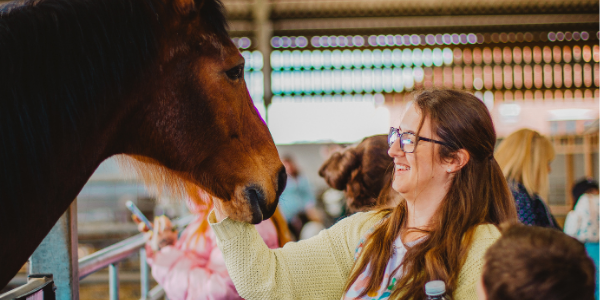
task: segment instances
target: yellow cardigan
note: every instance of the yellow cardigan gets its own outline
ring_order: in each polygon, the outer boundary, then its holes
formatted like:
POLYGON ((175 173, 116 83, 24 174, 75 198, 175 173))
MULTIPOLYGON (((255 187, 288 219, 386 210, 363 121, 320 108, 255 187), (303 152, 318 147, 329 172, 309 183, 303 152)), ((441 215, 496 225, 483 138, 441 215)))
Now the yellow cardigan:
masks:
MULTIPOLYGON (((246 299, 329 299, 338 300, 343 296, 345 283, 354 265, 354 253, 361 237, 381 219, 382 215, 371 212, 355 214, 340 221, 330 228, 322 231, 315 237, 297 242, 291 242, 278 249, 269 249, 253 226, 249 224, 235 221, 227 218, 218 223, 212 211, 208 218, 209 222, 217 237, 217 244, 223 254, 229 274, 240 296, 246 299)), ((481 275, 484 252, 501 236, 495 225, 479 225, 475 232, 471 248, 459 275, 457 288, 454 294, 455 300, 476 300, 475 284, 481 275)))

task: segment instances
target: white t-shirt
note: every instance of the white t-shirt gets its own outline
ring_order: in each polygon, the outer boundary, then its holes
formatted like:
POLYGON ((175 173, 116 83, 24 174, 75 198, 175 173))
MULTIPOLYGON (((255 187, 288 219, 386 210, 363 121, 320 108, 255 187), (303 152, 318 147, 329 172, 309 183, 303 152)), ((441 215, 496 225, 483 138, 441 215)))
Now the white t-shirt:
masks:
MULTIPOLYGON (((393 291, 396 283, 404 274, 402 268, 399 269, 394 276, 390 278, 391 274, 395 270, 401 265, 408 250, 399 237, 393 243, 394 250, 392 256, 388 262, 385 270, 382 285, 376 293, 370 293, 358 299, 359 294, 367 287, 370 277, 371 272, 370 269, 371 265, 369 264, 365 269, 365 270, 357 279, 346 293, 342 299, 345 300, 355 299, 366 300, 379 300, 388 299, 393 291)), ((414 241, 406 243, 408 247, 412 247, 424 239, 423 237, 414 241)))
POLYGON ((598 195, 588 194, 583 194, 579 199, 574 209, 568 213, 565 221, 564 232, 582 242, 586 243, 588 242, 595 243, 599 242, 599 231, 600 215, 598 212, 600 203, 598 195))

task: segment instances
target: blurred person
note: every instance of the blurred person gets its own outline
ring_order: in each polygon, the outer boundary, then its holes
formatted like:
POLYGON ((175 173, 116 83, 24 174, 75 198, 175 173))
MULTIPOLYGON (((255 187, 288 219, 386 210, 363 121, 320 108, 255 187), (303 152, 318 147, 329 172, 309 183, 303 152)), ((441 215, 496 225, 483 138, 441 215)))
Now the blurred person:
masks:
POLYGON ((321 202, 322 203, 324 214, 325 212, 324 224, 327 228, 331 226, 341 219, 347 216, 346 196, 345 196, 344 192, 330 187, 327 187, 321 194, 318 199, 317 203, 321 202))
MULTIPOLYGON (((138 225, 138 229, 146 234, 147 241, 146 246, 148 262, 152 269, 152 274, 154 278, 164 289, 169 299, 174 300, 195 300, 202 299, 219 300, 242 299, 238 294, 228 273, 221 253, 216 244, 215 234, 208 224, 206 218, 207 213, 212 209, 212 197, 202 191, 198 191, 199 198, 195 200, 190 198, 187 199, 187 205, 191 213, 197 216, 183 231, 179 237, 169 218, 163 215, 154 219, 154 230, 150 231, 134 214, 133 219, 138 225)), ((281 246, 288 240, 278 238, 277 218, 278 212, 272 218, 254 226, 267 247, 275 249, 281 246)), ((282 221, 279 225, 287 226, 281 217, 282 221)))
MULTIPOLYGON (((599 198, 599 187, 598 182, 592 179, 585 178, 575 183, 572 189, 573 202, 573 209, 567 215, 565 221, 564 232, 580 241, 584 244, 589 256, 592 258, 596 267, 599 266, 600 251, 599 242, 600 217, 599 210, 600 203, 599 198)), ((599 293, 599 285, 597 284, 595 293, 597 298, 599 293)))
POLYGON ((283 156, 282 161, 288 175, 286 187, 280 197, 279 204, 280 209, 288 223, 290 229, 295 238, 299 239, 302 228, 307 222, 311 221, 320 222, 321 217, 319 212, 315 208, 315 196, 311 185, 307 178, 301 172, 292 156, 283 156))
POLYGON ((511 134, 502 141, 495 152, 495 156, 511 189, 516 205, 519 219, 523 224, 561 229, 544 201, 547 197, 549 188, 548 175, 551 170, 550 165, 555 155, 554 148, 549 140, 535 131, 528 129, 521 129, 511 134))
POLYGON ((394 167, 393 159, 387 154, 389 147, 386 135, 376 135, 364 139, 359 143, 333 153, 321 166, 319 170, 319 175, 324 178, 328 185, 337 190, 343 191, 346 199, 346 216, 359 211, 365 211, 377 208, 394 207, 401 201, 400 194, 392 189, 391 185, 392 179, 392 171, 394 167))
POLYGON ((569 235, 574 237, 584 243, 593 243, 598 244, 599 238, 599 220, 600 214, 598 213, 599 207, 599 188, 598 184, 595 180, 586 178, 575 183, 572 189, 573 203, 573 209, 568 213, 565 221, 564 232, 569 235))
POLYGON ((584 247, 580 242, 561 232, 553 229, 519 224, 501 224, 502 236, 486 252, 482 275, 477 287, 478 300, 592 300, 594 296, 594 287, 596 283, 596 270, 584 247))
POLYGON ((290 243, 280 249, 268 249, 257 237, 256 230, 249 224, 231 219, 217 206, 209 216, 209 221, 216 234, 230 274, 240 294, 247 299, 381 299, 420 300, 425 298, 424 285, 433 279, 443 280, 452 299, 476 299, 475 284, 480 277, 484 252, 501 235, 496 226, 503 222, 517 220, 514 202, 501 170, 493 156, 496 137, 492 120, 488 110, 478 98, 465 92, 450 90, 433 90, 420 93, 408 107, 397 127, 390 128, 388 136, 389 153, 394 162, 392 186, 403 198, 395 207, 355 213, 309 239, 290 243))

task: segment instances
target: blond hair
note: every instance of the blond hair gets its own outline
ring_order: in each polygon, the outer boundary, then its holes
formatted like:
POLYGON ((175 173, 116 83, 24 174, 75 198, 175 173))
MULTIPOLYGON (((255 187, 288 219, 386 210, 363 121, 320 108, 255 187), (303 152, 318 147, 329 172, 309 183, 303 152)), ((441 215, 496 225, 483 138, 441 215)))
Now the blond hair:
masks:
POLYGON ((538 195, 543 199, 547 200, 548 192, 548 185, 549 163, 554 159, 555 153, 551 141, 536 131, 529 129, 522 129, 513 133, 502 141, 495 152, 495 157, 502 170, 503 173, 507 180, 516 182, 522 184, 525 188, 530 196, 538 195))

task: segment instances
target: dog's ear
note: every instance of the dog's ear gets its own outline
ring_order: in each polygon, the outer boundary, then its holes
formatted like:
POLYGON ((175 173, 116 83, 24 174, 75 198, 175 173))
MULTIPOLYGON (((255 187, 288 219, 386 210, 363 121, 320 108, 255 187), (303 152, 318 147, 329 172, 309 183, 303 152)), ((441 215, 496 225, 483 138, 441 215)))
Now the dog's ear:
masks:
POLYGON ((324 178, 328 185, 333 188, 341 191, 345 190, 347 184, 353 171, 360 166, 361 158, 358 152, 356 154, 356 148, 350 147, 343 151, 334 153, 322 165, 319 170, 319 175, 324 178))

